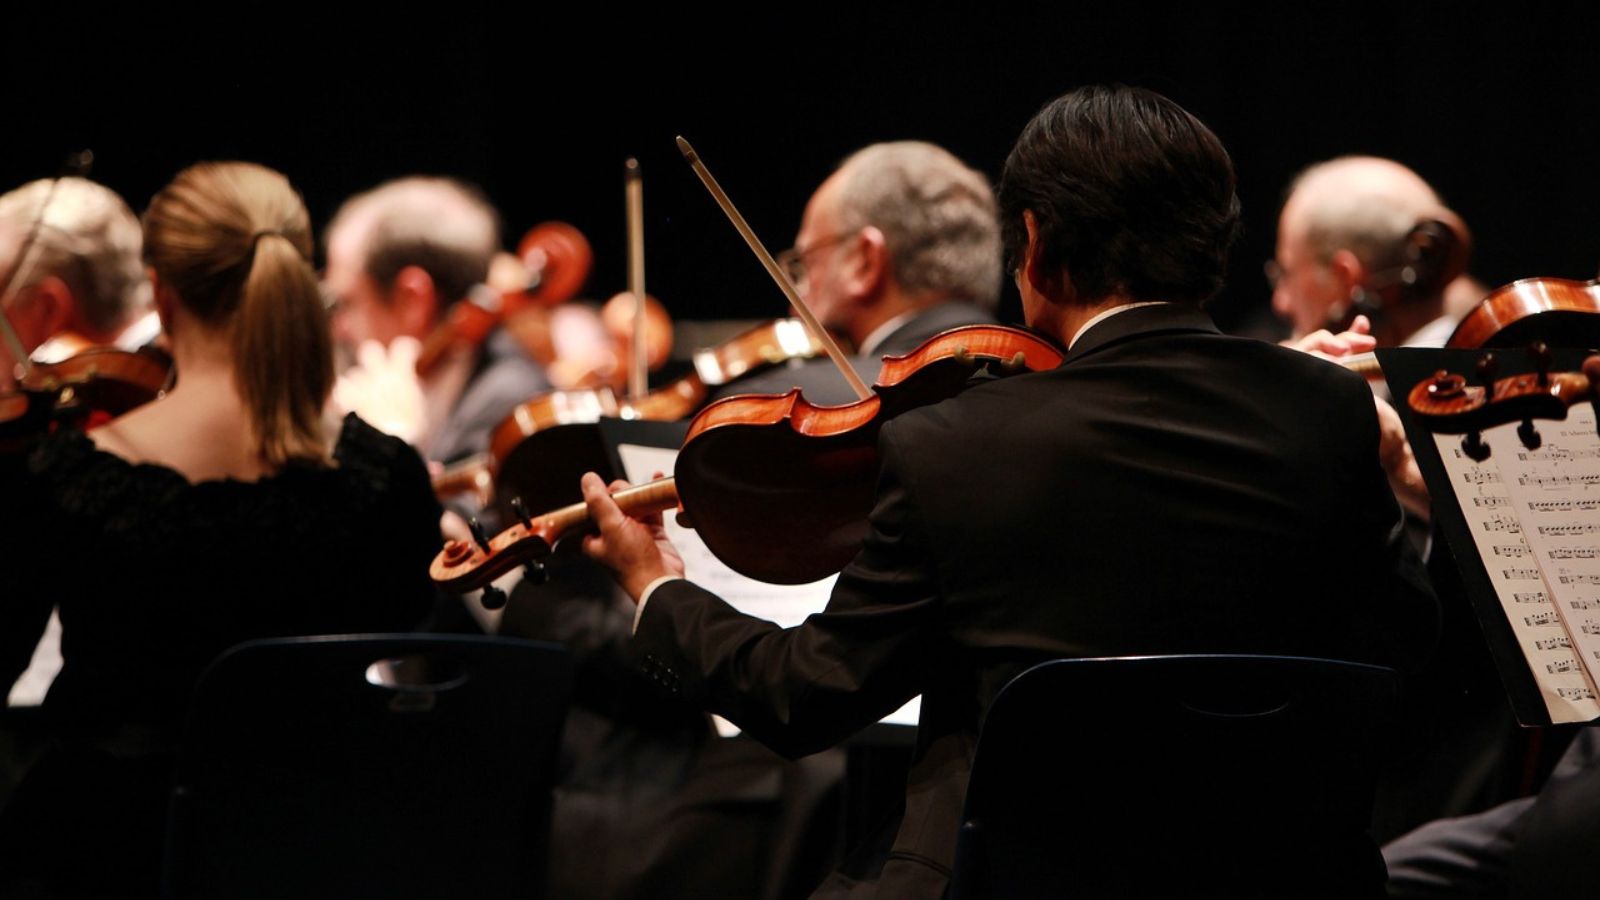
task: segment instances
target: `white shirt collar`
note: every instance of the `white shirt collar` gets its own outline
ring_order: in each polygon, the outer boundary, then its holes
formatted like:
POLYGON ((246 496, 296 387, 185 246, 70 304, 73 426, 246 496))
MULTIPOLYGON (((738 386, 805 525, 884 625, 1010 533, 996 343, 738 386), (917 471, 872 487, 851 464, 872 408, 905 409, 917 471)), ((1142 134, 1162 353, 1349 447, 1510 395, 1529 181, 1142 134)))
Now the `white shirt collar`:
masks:
POLYGON ((869 358, 891 334, 924 310, 920 309, 914 309, 894 317, 882 323, 863 340, 858 355, 869 358))
POLYGON ((1097 324, 1115 315, 1135 308, 1160 305, 1169 301, 1143 301, 1125 304, 1113 307, 1098 313, 1080 327, 1068 343, 1068 350, 1072 348, 1082 336, 1097 324))

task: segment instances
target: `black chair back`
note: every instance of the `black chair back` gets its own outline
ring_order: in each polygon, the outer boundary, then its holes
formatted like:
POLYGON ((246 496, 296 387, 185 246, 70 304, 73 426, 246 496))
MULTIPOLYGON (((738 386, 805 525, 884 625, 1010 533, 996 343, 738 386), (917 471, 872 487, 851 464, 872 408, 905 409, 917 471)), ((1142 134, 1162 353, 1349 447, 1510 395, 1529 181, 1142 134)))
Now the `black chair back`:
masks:
POLYGON ((1394 672, 1373 666, 1302 658, 1246 656, 1173 656, 1055 661, 1034 667, 1006 686, 988 712, 972 769, 951 892, 953 898, 1100 897, 1382 897, 1384 876, 1381 858, 1368 834, 1381 732, 1396 698, 1394 672))
POLYGON ((179 760, 168 846, 167 895, 174 898, 384 897, 389 898, 525 898, 542 896, 552 786, 559 735, 571 689, 572 667, 563 648, 513 639, 437 635, 355 635, 253 641, 233 648, 213 663, 199 682, 179 760))

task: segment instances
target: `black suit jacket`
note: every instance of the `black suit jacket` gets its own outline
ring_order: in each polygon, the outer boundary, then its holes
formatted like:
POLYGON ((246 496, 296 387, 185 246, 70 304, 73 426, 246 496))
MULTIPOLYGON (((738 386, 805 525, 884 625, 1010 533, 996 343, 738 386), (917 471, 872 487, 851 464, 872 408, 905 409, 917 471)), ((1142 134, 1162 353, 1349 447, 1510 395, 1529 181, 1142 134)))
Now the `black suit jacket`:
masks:
POLYGON ((952 400, 903 415, 882 429, 880 486, 867 543, 841 576, 826 611, 787 631, 740 614, 690 582, 667 582, 646 603, 634 641, 647 672, 674 691, 698 699, 782 752, 799 755, 830 746, 921 692, 923 703, 903 822, 879 881, 879 896, 938 896, 949 873, 970 764, 983 714, 1000 688, 1025 667, 1048 658, 1199 652, 1281 653, 1407 665, 1430 647, 1436 614, 1426 579, 1399 531, 1400 514, 1378 463, 1376 418, 1363 380, 1323 361, 1266 343, 1221 335, 1198 308, 1162 304, 1121 312, 1084 333, 1057 370, 979 384, 952 400), (1331 559, 1338 574, 1316 568, 1331 559))
MULTIPOLYGON (((869 387, 875 382, 885 356, 904 354, 916 349, 927 340, 947 330, 964 325, 995 324, 994 318, 982 308, 965 302, 945 302, 922 310, 888 334, 870 354, 860 354, 849 358, 850 364, 869 387)), ((725 385, 716 392, 715 399, 745 394, 783 394, 794 388, 802 389, 807 400, 816 405, 845 405, 857 399, 830 359, 822 356, 802 360, 725 385)))

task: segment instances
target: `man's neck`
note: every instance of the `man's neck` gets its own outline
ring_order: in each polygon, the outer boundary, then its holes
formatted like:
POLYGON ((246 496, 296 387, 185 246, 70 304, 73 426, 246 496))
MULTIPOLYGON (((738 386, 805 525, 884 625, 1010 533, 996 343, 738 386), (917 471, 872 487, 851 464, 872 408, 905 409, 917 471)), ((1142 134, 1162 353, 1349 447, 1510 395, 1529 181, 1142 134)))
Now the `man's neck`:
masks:
POLYGON ((910 316, 941 302, 942 298, 926 295, 914 298, 894 292, 864 310, 845 327, 845 333, 860 352, 880 328, 894 320, 910 316))
POLYGON ((1081 334, 1087 325, 1098 316, 1120 307, 1128 306, 1136 302, 1130 298, 1119 295, 1112 295, 1086 305, 1064 304, 1060 307, 1061 313, 1054 327, 1045 329, 1065 347, 1069 347, 1081 334))

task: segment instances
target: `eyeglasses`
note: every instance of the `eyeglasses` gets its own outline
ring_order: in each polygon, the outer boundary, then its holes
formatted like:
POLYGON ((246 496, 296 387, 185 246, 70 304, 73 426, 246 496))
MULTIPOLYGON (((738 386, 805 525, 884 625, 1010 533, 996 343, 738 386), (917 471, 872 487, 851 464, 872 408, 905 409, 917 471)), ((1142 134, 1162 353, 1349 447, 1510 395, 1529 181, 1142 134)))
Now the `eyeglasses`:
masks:
POLYGON ((776 262, 793 284, 798 285, 805 280, 807 273, 806 258, 817 251, 842 243, 854 237, 859 232, 853 231, 848 233, 821 240, 804 247, 797 245, 782 252, 776 258, 776 262))

